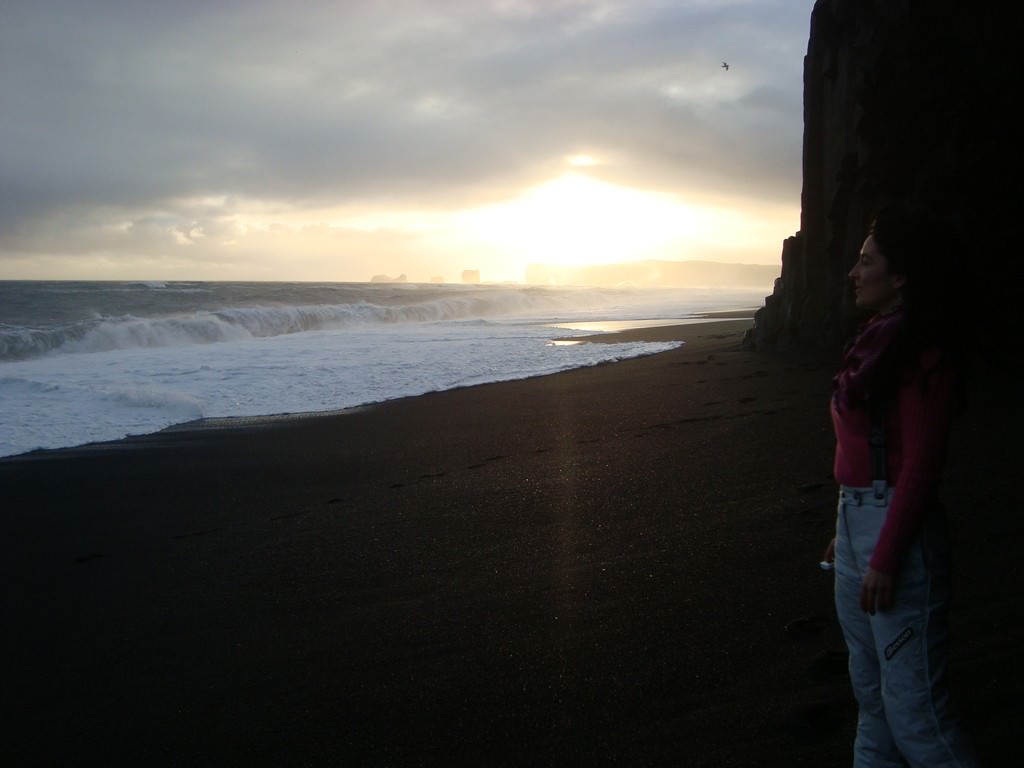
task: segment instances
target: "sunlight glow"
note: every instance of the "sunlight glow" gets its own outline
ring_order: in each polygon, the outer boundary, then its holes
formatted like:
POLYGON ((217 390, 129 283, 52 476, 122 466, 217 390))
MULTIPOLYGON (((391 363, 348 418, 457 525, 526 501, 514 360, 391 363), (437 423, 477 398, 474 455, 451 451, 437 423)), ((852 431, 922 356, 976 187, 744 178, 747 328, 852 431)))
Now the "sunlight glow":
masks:
MULTIPOLYGON (((296 206, 293 202, 256 200, 236 196, 183 198, 133 217, 117 210, 96 221, 87 239, 101 264, 65 276, 133 278, 143 273, 119 274, 122 254, 137 254, 142 247, 158 261, 145 264, 145 277, 156 279, 266 279, 366 281, 377 275, 407 275, 410 282, 459 281, 465 270, 478 270, 484 282, 524 282, 530 265, 569 268, 649 260, 699 260, 775 264, 783 239, 791 234, 800 212, 792 206, 774 206, 742 199, 713 198, 695 191, 665 194, 600 179, 596 169, 605 163, 598 156, 579 153, 559 158, 563 171, 500 201, 457 209, 360 205, 296 206)), ((21 262, 27 277, 40 274, 39 260, 27 252, 21 262)))
POLYGON ((697 209, 682 204, 668 197, 603 182, 578 173, 568 173, 556 179, 535 187, 516 200, 465 212, 461 225, 481 240, 506 250, 509 256, 524 263, 541 262, 564 265, 602 264, 645 258, 677 241, 708 236, 705 219, 697 209))
POLYGON ((595 158, 586 154, 577 154, 565 158, 566 162, 571 166, 578 167, 590 167, 597 166, 600 162, 595 158))

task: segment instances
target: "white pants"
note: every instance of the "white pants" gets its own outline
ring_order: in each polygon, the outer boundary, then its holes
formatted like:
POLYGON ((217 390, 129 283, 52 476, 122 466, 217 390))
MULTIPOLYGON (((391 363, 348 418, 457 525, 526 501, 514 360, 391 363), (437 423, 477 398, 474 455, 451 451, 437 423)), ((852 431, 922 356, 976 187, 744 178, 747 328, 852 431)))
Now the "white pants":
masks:
POLYGON ((911 767, 916 768, 972 767, 977 765, 969 744, 953 714, 945 682, 948 638, 946 620, 950 599, 949 541, 944 513, 939 508, 929 515, 925 528, 908 550, 894 586, 894 603, 889 610, 871 615, 859 608, 859 591, 891 499, 891 489, 878 498, 871 488, 842 488, 839 497, 835 559, 835 597, 837 612, 849 652, 849 673, 859 709, 853 764, 855 768, 911 767))

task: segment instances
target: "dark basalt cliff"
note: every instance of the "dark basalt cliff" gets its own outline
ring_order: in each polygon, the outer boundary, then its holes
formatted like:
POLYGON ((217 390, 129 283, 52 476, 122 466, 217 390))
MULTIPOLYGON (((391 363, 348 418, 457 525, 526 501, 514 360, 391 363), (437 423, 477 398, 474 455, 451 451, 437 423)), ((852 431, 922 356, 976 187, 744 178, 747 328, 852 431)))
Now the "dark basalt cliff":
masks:
POLYGON ((782 271, 745 341, 759 350, 839 346, 857 322, 846 275, 855 260, 873 209, 889 199, 914 199, 956 222, 965 236, 964 304, 963 311, 979 302, 987 312, 983 325, 989 337, 1008 333, 1010 312, 1022 297, 1021 211, 1021 115, 1022 3, 1012 0, 818 0, 814 6, 804 73, 803 187, 800 231, 782 245, 782 271))

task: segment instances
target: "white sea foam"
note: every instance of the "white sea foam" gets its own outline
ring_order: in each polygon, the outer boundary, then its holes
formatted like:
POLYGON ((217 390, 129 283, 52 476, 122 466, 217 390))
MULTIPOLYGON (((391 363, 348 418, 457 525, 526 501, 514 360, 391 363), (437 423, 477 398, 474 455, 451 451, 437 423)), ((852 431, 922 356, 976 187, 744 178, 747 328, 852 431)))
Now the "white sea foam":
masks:
POLYGON ((150 408, 169 414, 177 414, 186 419, 194 419, 202 417, 202 403, 199 398, 177 391, 147 384, 135 384, 128 386, 115 387, 108 391, 104 399, 117 406, 132 408, 150 408))
POLYGON ((0 456, 142 434, 198 418, 236 417, 333 410, 459 386, 526 377, 663 351, 675 344, 556 344, 588 333, 580 328, 552 327, 557 322, 683 318, 697 310, 753 305, 753 295, 645 293, 499 288, 480 290, 404 286, 364 291, 346 287, 345 301, 324 302, 339 292, 328 287, 230 285, 233 300, 224 300, 224 286, 165 284, 161 287, 117 284, 105 296, 110 304, 75 297, 81 305, 51 319, 0 314, 0 338, 26 338, 21 347, 0 347, 0 456), (157 296, 166 303, 151 310, 157 296))

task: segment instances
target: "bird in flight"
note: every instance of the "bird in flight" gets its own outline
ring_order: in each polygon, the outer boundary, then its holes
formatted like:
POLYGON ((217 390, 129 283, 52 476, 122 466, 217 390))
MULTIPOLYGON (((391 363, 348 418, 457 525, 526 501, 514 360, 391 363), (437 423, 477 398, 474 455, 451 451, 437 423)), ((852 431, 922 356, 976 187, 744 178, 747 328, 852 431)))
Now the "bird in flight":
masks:
POLYGON ((730 67, 728 63, 723 61, 720 66, 727 71, 728 71, 730 67))

